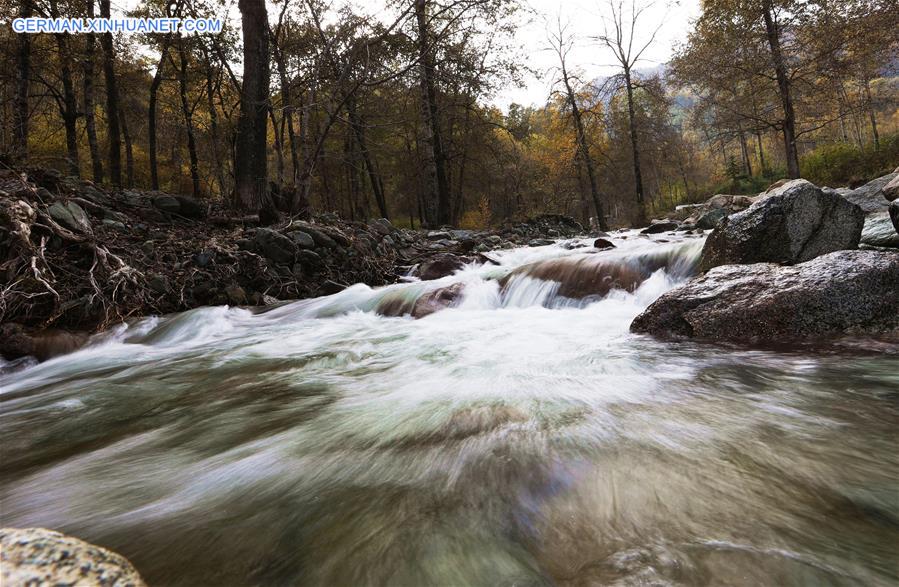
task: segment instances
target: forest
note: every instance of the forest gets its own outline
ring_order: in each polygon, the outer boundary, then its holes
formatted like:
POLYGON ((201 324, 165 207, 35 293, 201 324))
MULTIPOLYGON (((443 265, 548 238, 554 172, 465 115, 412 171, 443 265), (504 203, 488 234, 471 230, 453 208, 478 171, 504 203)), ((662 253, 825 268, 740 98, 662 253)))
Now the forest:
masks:
MULTIPOLYGON (((335 213, 348 221, 384 217, 399 226, 484 228, 546 212, 562 214, 603 227, 640 225, 680 204, 702 201, 715 193, 756 193, 778 178, 802 176, 825 186, 855 185, 892 170, 899 156, 899 67, 896 36, 899 14, 894 0, 702 0, 700 15, 667 64, 647 64, 642 53, 653 44, 663 5, 619 0, 598 1, 605 27, 590 38, 577 38, 559 18, 538 14, 519 0, 390 0, 376 11, 315 0, 244 1, 218 34, 15 34, 8 25, 1 28, 2 127, 0 156, 5 165, 47 166, 101 185, 187 194, 271 221, 283 217, 335 213), (515 35, 519 26, 530 19, 546 22, 546 47, 557 65, 550 71, 531 71, 515 35), (496 93, 535 74, 553 83, 544 103, 496 107, 496 93), (587 46, 615 64, 617 73, 589 80, 569 54, 574 46, 587 46)), ((93 17, 127 9, 103 0, 2 0, 6 17, 93 17)), ((151 0, 126 12, 131 17, 219 17, 236 10, 223 0, 151 0)))

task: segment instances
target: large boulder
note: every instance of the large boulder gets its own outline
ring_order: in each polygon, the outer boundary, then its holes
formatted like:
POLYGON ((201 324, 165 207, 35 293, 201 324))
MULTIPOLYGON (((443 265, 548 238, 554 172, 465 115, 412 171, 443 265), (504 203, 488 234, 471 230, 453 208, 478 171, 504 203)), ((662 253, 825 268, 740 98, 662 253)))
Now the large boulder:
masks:
POLYGON ((899 176, 899 173, 894 172, 871 181, 843 195, 843 197, 849 201, 858 205, 867 214, 886 211, 890 200, 883 189, 899 176))
POLYGON ((685 336, 720 341, 774 342, 842 335, 881 335, 899 340, 899 253, 857 250, 833 252, 794 266, 781 266, 769 263, 721 266, 670 291, 660 297, 631 323, 631 332, 663 336, 685 336))
POLYGON ((41 528, 16 529, 3 527, 0 531, 0 583, 5 587, 15 587, 37 585, 61 585, 125 587, 145 587, 145 583, 130 562, 122 556, 103 548, 57 532, 41 528))
POLYGON ((861 237, 861 244, 876 247, 899 247, 899 233, 894 226, 889 214, 885 212, 883 213, 873 214, 866 217, 861 237))
POLYGON ((894 200, 890 205, 889 210, 889 214, 893 225, 895 230, 899 233, 899 200, 894 200))
POLYGON ((882 188, 882 194, 884 195, 885 199, 891 202, 899 198, 899 169, 895 172, 895 177, 882 188))
POLYGON ((723 219, 708 237, 703 250, 700 269, 704 271, 720 265, 768 262, 787 264, 800 263, 832 251, 857 248, 864 222, 864 214, 860 208, 834 193, 823 191, 806 180, 793 180, 780 186, 745 210, 723 219))

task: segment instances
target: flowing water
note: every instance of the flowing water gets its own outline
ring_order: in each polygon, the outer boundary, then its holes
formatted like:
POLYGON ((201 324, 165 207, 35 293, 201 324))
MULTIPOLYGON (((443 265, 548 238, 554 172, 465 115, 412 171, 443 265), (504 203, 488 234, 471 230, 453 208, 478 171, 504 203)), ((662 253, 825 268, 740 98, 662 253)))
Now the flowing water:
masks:
POLYGON ((47 526, 111 548, 127 556, 151 585, 894 585, 899 582, 899 356, 898 349, 865 343, 840 349, 766 350, 659 341, 628 333, 629 323, 647 304, 693 272, 702 239, 663 243, 630 235, 614 251, 567 250, 557 245, 499 253, 501 265, 474 265, 438 282, 400 284, 375 291, 359 284, 331 297, 292 303, 261 313, 221 306, 141 321, 103 335, 83 350, 36 365, 0 365, 0 526, 47 526), (379 316, 374 310, 460 281, 466 286, 457 306, 419 319, 379 316), (629 291, 598 286, 600 274, 617 276, 629 291))

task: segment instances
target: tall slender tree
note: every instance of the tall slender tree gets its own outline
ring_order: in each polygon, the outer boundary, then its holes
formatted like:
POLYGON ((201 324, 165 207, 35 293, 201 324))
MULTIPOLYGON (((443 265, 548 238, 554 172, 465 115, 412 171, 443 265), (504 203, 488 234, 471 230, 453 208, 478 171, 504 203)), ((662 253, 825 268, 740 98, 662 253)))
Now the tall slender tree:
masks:
MULTIPOLYGON (((109 146, 109 159, 110 181, 116 186, 122 186, 121 151, 121 138, 119 118, 119 103, 118 86, 115 70, 115 53, 114 42, 111 32, 101 34, 101 45, 103 52, 103 67, 106 90, 106 111, 107 131, 109 146)), ((111 14, 110 5, 110 0, 100 0, 100 10, 102 18, 110 18, 111 14)))

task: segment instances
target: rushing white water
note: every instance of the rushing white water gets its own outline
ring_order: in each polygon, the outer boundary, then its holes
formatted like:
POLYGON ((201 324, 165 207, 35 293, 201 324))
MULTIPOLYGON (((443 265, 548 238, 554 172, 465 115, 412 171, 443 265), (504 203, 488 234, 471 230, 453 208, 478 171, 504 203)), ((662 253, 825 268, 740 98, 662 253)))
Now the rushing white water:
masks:
POLYGON ((0 440, 4 444, 0 479, 0 523, 5 526, 45 526, 111 547, 130 558, 151 584, 209 585, 728 584, 751 585, 891 585, 899 581, 899 458, 896 451, 899 416, 899 356, 894 352, 774 352, 657 341, 628 333, 629 322, 656 297, 691 275, 702 239, 664 243, 627 233, 612 251, 543 247, 497 252, 501 265, 471 265, 449 278, 372 289, 360 284, 329 297, 291 303, 260 313, 228 307, 204 308, 120 327, 75 353, 0 374, 0 440), (461 282, 465 288, 452 307, 417 320, 376 314, 390 300, 413 302, 423 294, 461 282), (615 275, 634 290, 606 289, 599 275, 615 275))

